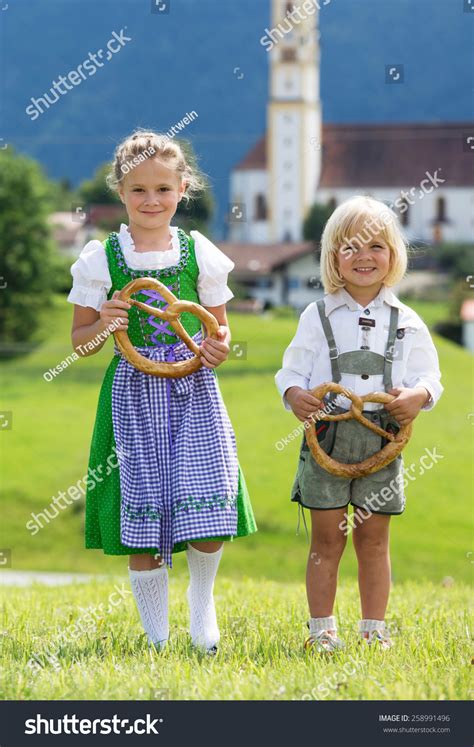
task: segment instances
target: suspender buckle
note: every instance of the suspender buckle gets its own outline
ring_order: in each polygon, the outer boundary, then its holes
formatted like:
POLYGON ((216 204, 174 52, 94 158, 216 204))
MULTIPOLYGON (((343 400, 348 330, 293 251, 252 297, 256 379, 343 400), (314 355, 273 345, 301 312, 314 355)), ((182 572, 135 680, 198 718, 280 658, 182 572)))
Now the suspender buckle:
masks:
POLYGON ((337 359, 339 356, 339 351, 337 347, 329 347, 329 358, 332 360, 337 359))

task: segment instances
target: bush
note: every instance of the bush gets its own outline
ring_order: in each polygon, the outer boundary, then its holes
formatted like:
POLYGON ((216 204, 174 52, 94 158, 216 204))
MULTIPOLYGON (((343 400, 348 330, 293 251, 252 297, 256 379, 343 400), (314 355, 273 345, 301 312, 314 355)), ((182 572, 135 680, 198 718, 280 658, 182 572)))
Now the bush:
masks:
POLYGON ((2 344, 27 343, 35 337, 42 313, 51 303, 51 296, 53 289, 53 257, 48 216, 51 208, 50 201, 51 187, 37 163, 26 157, 16 154, 11 147, 0 152, 0 234, 3 245, 0 262, 0 339, 2 344))
POLYGON ((474 244, 462 243, 445 243, 434 247, 434 253, 437 258, 440 268, 450 273, 454 279, 465 279, 474 272, 473 264, 474 250, 474 244))

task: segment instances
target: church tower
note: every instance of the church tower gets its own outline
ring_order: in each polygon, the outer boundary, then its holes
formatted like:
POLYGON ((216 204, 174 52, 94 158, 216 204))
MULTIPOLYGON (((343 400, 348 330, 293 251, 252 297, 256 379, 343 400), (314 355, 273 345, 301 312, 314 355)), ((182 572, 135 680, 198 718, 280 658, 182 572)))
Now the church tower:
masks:
POLYGON ((303 222, 309 209, 314 202, 321 172, 321 153, 322 121, 319 89, 320 57, 317 2, 312 3, 313 14, 305 12, 303 3, 297 4, 283 0, 272 0, 272 16, 271 29, 267 29, 267 34, 273 45, 269 50, 270 60, 270 98, 267 117, 268 123, 267 145, 269 238, 271 242, 298 241, 302 239, 303 222))

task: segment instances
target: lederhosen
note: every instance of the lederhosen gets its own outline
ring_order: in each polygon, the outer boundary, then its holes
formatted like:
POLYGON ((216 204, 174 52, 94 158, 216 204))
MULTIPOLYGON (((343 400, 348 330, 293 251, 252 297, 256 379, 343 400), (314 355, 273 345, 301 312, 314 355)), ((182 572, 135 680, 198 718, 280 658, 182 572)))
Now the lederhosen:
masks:
MULTIPOLYGON (((292 489, 291 500, 311 509, 332 509, 346 507, 350 501, 355 507, 364 508, 373 513, 398 514, 403 512, 405 505, 403 490, 403 460, 401 455, 383 469, 366 477, 351 479, 334 476, 318 465, 311 454, 303 436, 297 473, 292 489)), ((369 350, 357 350, 339 353, 330 322, 325 313, 324 299, 319 299, 317 306, 329 350, 333 382, 340 383, 343 373, 359 375, 365 378, 375 375, 383 375, 383 385, 385 392, 392 388, 392 369, 394 345, 396 341, 399 309, 391 306, 388 337, 384 356, 369 350)), ((343 463, 358 463, 380 450, 389 442, 352 418, 347 421, 319 421, 314 424, 322 449, 336 460, 343 463)), ((363 410, 364 416, 387 431, 396 433, 400 427, 396 420, 383 408, 371 411, 363 410)), ((338 394, 331 391, 323 401, 331 406, 331 414, 339 414, 347 409, 334 404, 338 394)))

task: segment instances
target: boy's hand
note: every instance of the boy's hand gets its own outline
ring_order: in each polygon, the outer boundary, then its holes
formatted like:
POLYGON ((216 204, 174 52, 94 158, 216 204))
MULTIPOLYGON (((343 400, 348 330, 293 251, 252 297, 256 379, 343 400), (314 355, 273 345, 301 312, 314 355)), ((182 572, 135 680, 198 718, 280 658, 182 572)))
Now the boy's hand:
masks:
POLYGON ((294 414, 299 420, 304 421, 308 419, 315 412, 323 406, 322 401, 314 397, 309 391, 297 386, 293 386, 286 390, 284 395, 294 414))
POLYGON ((423 406, 431 396, 425 387, 420 386, 412 388, 402 387, 394 387, 387 392, 395 396, 394 400, 383 407, 396 419, 401 426, 407 425, 414 420, 423 406))
POLYGON ((221 325, 217 333, 217 340, 207 336, 200 346, 201 359, 203 366, 210 368, 214 368, 218 366, 227 359, 230 349, 229 343, 230 337, 229 327, 221 325))

